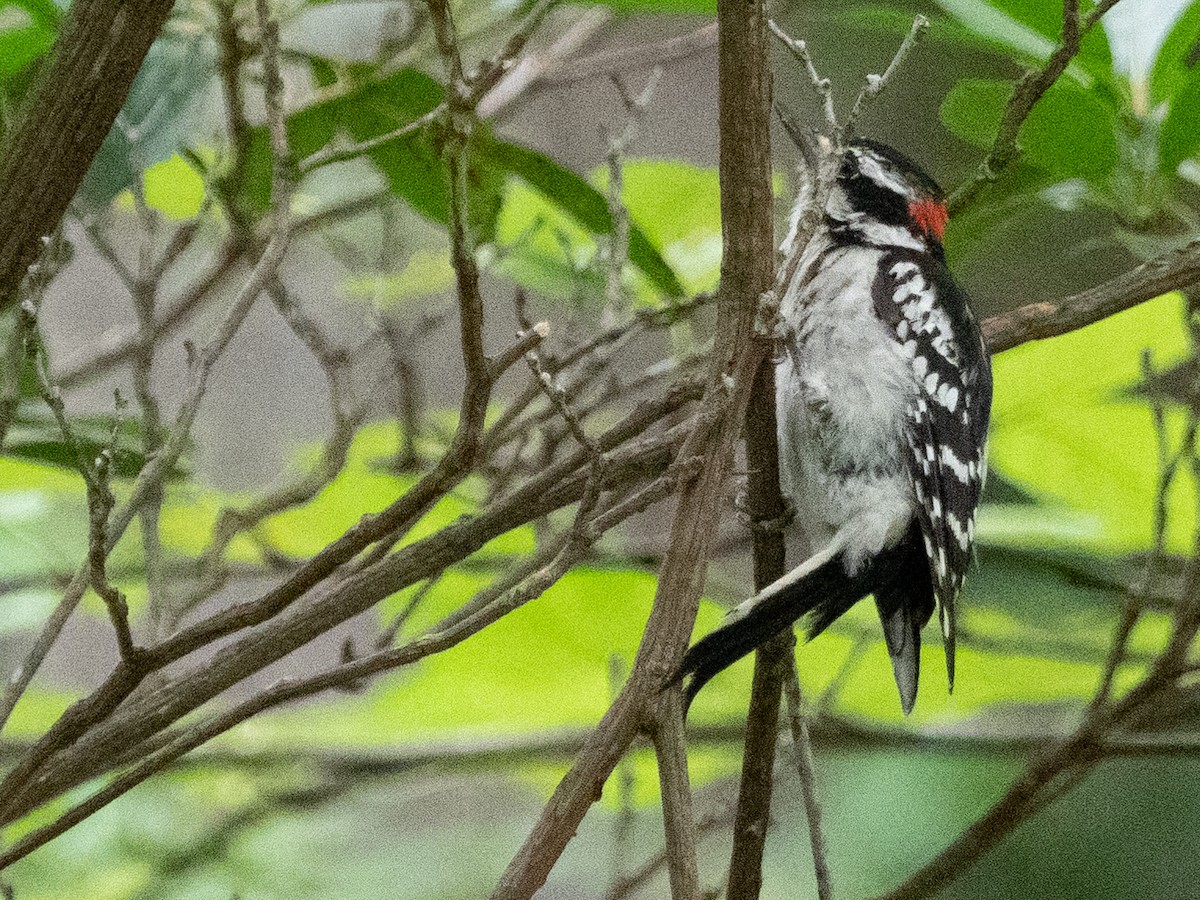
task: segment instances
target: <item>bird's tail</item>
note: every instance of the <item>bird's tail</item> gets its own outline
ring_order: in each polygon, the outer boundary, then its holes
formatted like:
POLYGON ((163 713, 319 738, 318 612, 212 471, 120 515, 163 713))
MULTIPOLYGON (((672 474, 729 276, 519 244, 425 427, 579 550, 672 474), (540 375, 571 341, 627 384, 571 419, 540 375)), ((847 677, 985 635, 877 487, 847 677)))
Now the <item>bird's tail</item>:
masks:
POLYGON ((905 713, 910 711, 915 700, 919 667, 920 630, 933 612, 932 584, 917 530, 896 545, 863 564, 853 575, 847 572, 843 552, 834 553, 805 571, 805 566, 775 583, 737 609, 728 621, 687 650, 676 679, 685 679, 685 708, 712 677, 803 616, 808 639, 817 636, 859 600, 874 592, 905 713))
POLYGON ((913 534, 889 557, 884 571, 880 572, 873 591, 904 713, 910 713, 917 697, 922 627, 929 621, 934 609, 934 597, 932 581, 926 556, 920 551, 920 538, 913 534))

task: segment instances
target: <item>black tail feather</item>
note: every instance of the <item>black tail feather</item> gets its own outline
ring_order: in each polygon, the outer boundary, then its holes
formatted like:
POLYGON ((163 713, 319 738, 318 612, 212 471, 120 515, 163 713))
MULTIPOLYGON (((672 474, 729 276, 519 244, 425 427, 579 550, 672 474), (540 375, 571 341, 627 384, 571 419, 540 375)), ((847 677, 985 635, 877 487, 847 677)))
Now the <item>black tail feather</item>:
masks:
POLYGON ((679 674, 690 676, 685 689, 685 708, 712 677, 765 642, 798 619, 807 615, 806 630, 810 639, 818 634, 870 591, 871 572, 863 571, 852 577, 847 574, 842 556, 838 554, 802 579, 772 595, 762 598, 743 616, 725 624, 703 638, 687 651, 679 674))
POLYGON ((865 563, 853 576, 846 572, 843 555, 838 554, 803 577, 772 594, 762 597, 742 616, 724 624, 688 649, 675 680, 688 679, 685 688, 685 711, 701 688, 714 676, 803 616, 808 639, 813 639, 862 598, 874 592, 904 710, 907 714, 915 701, 919 668, 920 631, 933 612, 933 590, 919 532, 915 524, 902 541, 865 563))
POLYGON ((918 531, 914 528, 892 555, 892 568, 875 586, 874 595, 904 713, 910 713, 915 702, 918 689, 921 640, 920 633, 934 611, 933 583, 918 531))

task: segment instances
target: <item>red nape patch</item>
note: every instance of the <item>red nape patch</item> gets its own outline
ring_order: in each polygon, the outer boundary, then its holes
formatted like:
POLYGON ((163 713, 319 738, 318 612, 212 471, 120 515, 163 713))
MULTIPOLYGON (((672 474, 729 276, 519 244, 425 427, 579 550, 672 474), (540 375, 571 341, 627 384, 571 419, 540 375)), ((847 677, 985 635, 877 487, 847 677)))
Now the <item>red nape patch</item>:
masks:
POLYGON ((914 223, 928 235, 935 237, 938 241, 942 241, 949 218, 946 206, 942 203, 932 199, 926 198, 911 202, 909 208, 910 216, 914 223))

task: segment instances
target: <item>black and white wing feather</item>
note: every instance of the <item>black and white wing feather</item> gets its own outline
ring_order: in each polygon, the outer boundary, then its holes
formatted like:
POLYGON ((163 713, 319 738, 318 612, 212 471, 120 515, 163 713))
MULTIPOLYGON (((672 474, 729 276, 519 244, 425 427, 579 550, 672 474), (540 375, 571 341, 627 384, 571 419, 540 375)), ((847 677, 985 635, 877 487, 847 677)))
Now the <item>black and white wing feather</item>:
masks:
POLYGON ((949 682, 953 688, 955 648, 955 604, 972 559, 976 513, 985 477, 987 432, 992 392, 990 361, 977 324, 963 294, 940 259, 898 249, 886 255, 873 288, 874 309, 911 360, 916 389, 908 411, 909 472, 918 506, 918 519, 928 560, 946 653, 949 682))

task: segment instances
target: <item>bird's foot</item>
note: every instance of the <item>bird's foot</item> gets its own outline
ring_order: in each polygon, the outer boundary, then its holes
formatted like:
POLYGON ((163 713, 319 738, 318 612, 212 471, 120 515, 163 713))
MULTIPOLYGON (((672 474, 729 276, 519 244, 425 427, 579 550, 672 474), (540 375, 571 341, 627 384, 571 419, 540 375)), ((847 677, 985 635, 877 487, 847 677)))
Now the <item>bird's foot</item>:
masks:
POLYGON ((768 518, 755 518, 750 511, 748 495, 745 490, 739 490, 735 497, 734 503, 739 523, 753 532, 760 534, 767 534, 784 530, 794 521, 796 511, 793 502, 785 494, 782 498, 783 508, 779 515, 768 518))

